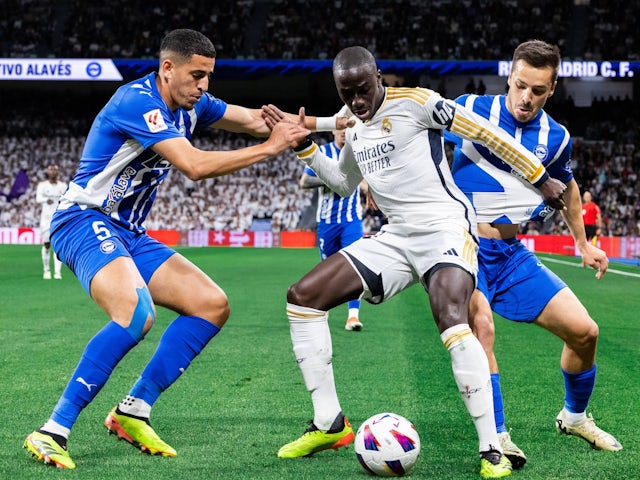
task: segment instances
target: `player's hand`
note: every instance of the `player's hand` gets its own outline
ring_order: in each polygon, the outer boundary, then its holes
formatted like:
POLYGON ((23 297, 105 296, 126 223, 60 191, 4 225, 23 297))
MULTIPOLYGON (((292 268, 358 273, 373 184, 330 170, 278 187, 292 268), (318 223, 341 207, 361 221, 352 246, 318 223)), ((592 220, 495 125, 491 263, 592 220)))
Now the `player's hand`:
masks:
POLYGON ((274 156, 281 153, 289 148, 293 148, 304 142, 307 137, 311 132, 307 129, 294 122, 286 121, 280 121, 275 124, 269 137, 265 143, 272 149, 270 155, 274 156))
POLYGON ((567 187, 564 183, 556 179, 549 177, 540 187, 539 189, 543 196, 547 205, 557 210, 564 210, 566 207, 563 199, 563 195, 567 187))
POLYGON ((372 211, 379 211, 379 209, 369 189, 367 189, 365 196, 366 199, 365 204, 365 209, 372 211))
POLYGON ((346 117, 336 117, 336 130, 343 130, 349 127, 352 127, 356 124, 355 119, 346 117))
MULTIPOLYGON (((277 107, 272 104, 267 105, 262 105, 262 117, 269 128, 272 129, 280 122, 296 123, 277 107)), ((304 116, 303 117, 300 126, 304 129, 304 116)), ((304 115, 304 108, 305 107, 301 107, 301 110, 304 115)))
POLYGON ((595 278, 599 280, 603 277, 608 268, 608 257, 604 251, 588 242, 579 250, 582 257, 582 262, 583 266, 588 266, 596 270, 595 278))

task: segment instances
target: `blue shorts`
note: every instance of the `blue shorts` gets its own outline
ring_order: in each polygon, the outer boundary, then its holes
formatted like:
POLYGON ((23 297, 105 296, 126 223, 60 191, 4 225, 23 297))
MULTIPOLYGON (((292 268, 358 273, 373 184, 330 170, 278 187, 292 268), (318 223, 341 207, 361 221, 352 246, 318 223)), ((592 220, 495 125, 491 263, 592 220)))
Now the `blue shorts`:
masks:
POLYGON ((317 230, 318 240, 318 244, 322 259, 325 259, 337 252, 341 249, 355 242, 363 237, 363 226, 361 221, 357 221, 329 224, 322 222, 318 223, 317 230))
MULTIPOLYGON (((85 210, 69 212, 68 219, 58 218, 51 239, 52 246, 58 257, 77 277, 85 290, 90 294, 90 283, 97 272, 109 263, 119 257, 128 257, 132 258, 145 283, 148 283, 153 274, 175 251, 144 233, 133 232, 120 226, 108 216, 95 210, 85 210)), ((57 215, 65 216, 65 212, 57 212, 57 215)))
POLYGON ((553 297, 561 290, 567 286, 561 279, 541 263, 539 259, 522 244, 516 237, 505 240, 500 240, 480 238, 480 246, 478 254, 479 271, 477 288, 485 295, 491 305, 492 310, 508 320, 532 323, 553 297))

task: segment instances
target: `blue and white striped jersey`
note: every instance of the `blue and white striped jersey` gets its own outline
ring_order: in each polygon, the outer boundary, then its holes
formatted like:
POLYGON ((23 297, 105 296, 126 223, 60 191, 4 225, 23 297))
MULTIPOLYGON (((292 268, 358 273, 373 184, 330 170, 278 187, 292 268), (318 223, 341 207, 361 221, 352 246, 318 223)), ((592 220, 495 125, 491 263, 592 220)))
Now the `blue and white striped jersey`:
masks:
POLYGON ((190 139, 196 126, 209 126, 223 116, 228 105, 206 92, 190 111, 180 108, 172 112, 158 93, 155 81, 155 72, 119 88, 94 120, 86 141, 78 169, 67 190, 61 199, 53 220, 52 231, 78 209, 96 209, 109 216, 122 226, 132 231, 144 232, 143 223, 152 206, 158 187, 168 175, 171 164, 153 151, 150 147, 163 140, 182 136, 190 139))
MULTIPOLYGON (((504 162, 483 146, 453 135, 445 131, 445 140, 455 143, 452 171, 455 182, 473 203, 479 223, 519 224, 523 222, 548 219, 555 211, 544 204, 544 200, 539 191, 504 162)), ((526 123, 518 122, 508 111, 505 103, 506 95, 492 96, 462 95, 455 101, 486 119, 492 124, 500 127, 538 157, 547 170, 550 176, 566 183, 572 179, 573 175, 570 164, 572 145, 568 130, 554 120, 542 109, 534 119, 526 123)))
MULTIPOLYGON (((360 200, 360 189, 358 188, 348 197, 342 197, 327 187, 325 186, 319 188, 318 205, 316 215, 316 221, 328 224, 337 224, 362 220, 362 208, 360 200)), ((319 147, 328 157, 338 160, 340 151, 335 142, 330 142, 319 147)), ((306 166, 304 172, 310 176, 316 177, 316 175, 310 167, 306 166)))

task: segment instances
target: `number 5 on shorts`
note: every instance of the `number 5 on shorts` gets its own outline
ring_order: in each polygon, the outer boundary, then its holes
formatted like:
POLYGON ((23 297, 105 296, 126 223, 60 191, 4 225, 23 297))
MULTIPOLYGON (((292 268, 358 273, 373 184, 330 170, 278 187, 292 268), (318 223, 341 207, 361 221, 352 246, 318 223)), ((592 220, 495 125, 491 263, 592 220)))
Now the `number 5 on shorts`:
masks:
POLYGON ((92 227, 96 235, 96 238, 101 241, 106 239, 112 236, 110 232, 106 226, 105 225, 103 221, 95 221, 92 223, 92 227))

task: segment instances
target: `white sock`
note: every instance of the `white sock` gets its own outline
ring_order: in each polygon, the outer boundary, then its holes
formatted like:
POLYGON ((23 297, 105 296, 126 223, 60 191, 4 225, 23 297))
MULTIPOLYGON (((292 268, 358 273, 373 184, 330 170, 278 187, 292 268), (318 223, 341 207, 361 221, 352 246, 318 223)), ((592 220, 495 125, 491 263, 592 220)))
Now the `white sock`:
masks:
POLYGON ((50 249, 46 248, 47 247, 42 246, 41 250, 41 254, 43 266, 43 269, 44 273, 49 272, 50 270, 50 249))
POLYGON ((287 314, 290 324, 290 330, 294 353, 304 379, 307 390, 311 393, 311 397, 314 409, 314 423, 320 430, 328 430, 337 416, 341 412, 341 408, 336 391, 332 366, 332 345, 327 312, 291 304, 287 304, 287 314))
POLYGON ((451 356, 453 372, 458 388, 466 407, 472 418, 478 434, 480 452, 492 450, 502 451, 496 430, 490 374, 488 361, 485 353, 479 341, 473 334, 468 324, 459 324, 445 330, 440 336, 451 356))
POLYGON ((586 417, 586 412, 577 413, 573 413, 564 408, 564 417, 568 424, 573 426, 583 421, 586 417))
POLYGON ((348 311, 348 318, 354 318, 359 319, 359 308, 349 308, 348 311))
POLYGON ((53 420, 49 419, 40 429, 53 434, 59 435, 67 439, 68 439, 70 433, 70 429, 61 425, 53 420))
POLYGON ((151 407, 148 403, 141 399, 128 395, 118 404, 119 410, 123 413, 134 416, 148 419, 150 416, 151 407))
POLYGON ((54 273, 56 276, 60 276, 61 275, 61 271, 62 263, 54 253, 53 257, 54 269, 54 273))

